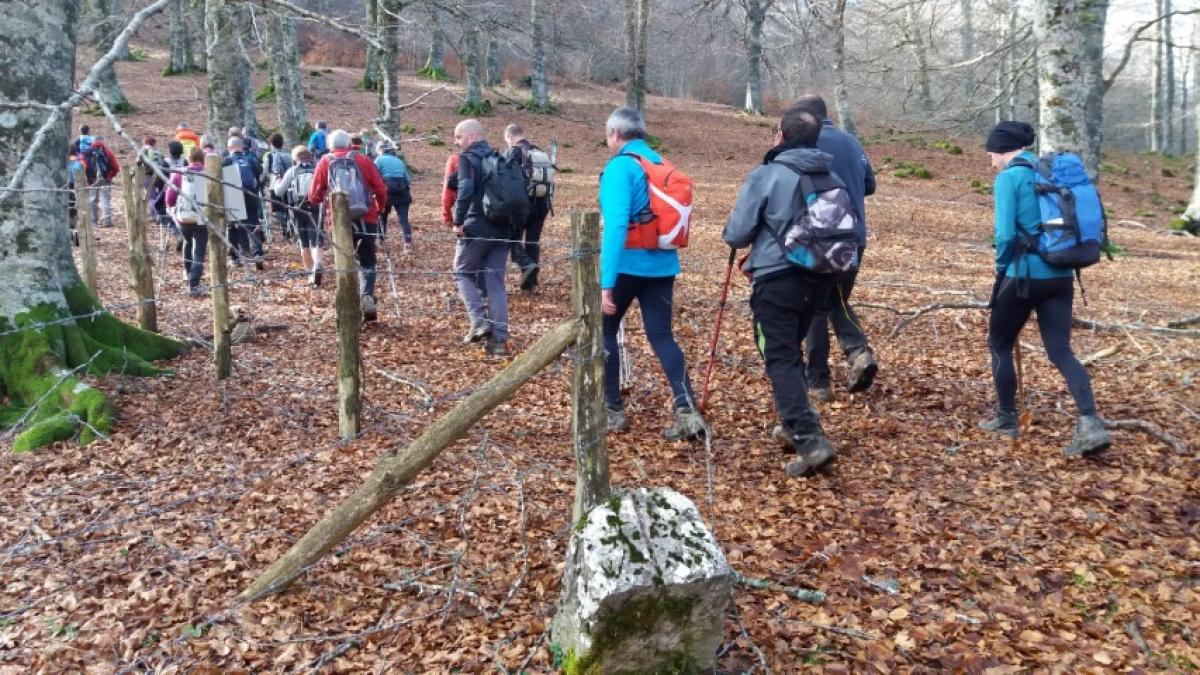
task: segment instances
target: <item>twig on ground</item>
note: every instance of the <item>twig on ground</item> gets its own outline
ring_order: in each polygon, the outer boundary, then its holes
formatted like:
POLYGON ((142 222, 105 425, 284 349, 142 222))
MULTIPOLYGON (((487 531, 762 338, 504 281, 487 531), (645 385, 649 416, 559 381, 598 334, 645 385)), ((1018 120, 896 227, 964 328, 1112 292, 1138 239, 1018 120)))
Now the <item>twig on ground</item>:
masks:
POLYGON ((758 590, 765 590, 781 592, 797 600, 814 604, 821 604, 827 597, 825 592, 819 590, 783 585, 770 580, 745 576, 739 572, 734 571, 734 584, 744 586, 758 590))
POLYGON ((895 337, 913 322, 922 316, 933 311, 944 310, 977 309, 988 309, 988 303, 977 301, 965 301, 961 302, 943 302, 930 304, 915 310, 911 310, 911 315, 899 322, 888 337, 895 337))
POLYGON ((1122 347, 1121 343, 1116 343, 1108 347, 1097 351, 1080 359, 1081 363, 1086 366, 1109 356, 1115 355, 1120 352, 1122 347))
POLYGON ((1167 445, 1178 454, 1185 455, 1191 453, 1188 445, 1181 440, 1167 433, 1158 425, 1152 422, 1138 419, 1127 419, 1123 420, 1105 420, 1104 423, 1107 428, 1114 429, 1130 429, 1140 431, 1157 439, 1167 445))
POLYGON ((764 654, 755 642, 750 636, 741 619, 740 612, 735 600, 732 604, 731 612, 736 622, 739 629, 739 637, 745 638, 751 649, 755 653, 764 672, 768 675, 772 672, 764 654))
POLYGON ((422 399, 422 408, 426 410, 432 409, 434 404, 434 399, 426 387, 418 381, 392 372, 384 369, 377 366, 373 366, 373 370, 389 380, 393 382, 411 387, 417 390, 422 399))
POLYGON ((1164 335, 1179 337, 1200 338, 1200 329, 1182 329, 1134 324, 1126 324, 1099 322, 1080 318, 1074 318, 1073 323, 1076 327, 1100 331, 1141 331, 1164 335))
POLYGON ((1200 315, 1177 320, 1166 323, 1168 328, 1177 329, 1185 328, 1191 326, 1200 325, 1200 315))

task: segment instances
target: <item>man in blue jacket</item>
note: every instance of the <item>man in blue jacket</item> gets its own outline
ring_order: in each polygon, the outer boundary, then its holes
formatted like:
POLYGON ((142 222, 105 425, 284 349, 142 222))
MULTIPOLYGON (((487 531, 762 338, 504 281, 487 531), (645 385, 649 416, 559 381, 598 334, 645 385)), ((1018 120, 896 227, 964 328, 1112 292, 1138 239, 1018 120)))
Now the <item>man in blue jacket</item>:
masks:
POLYGON ((323 121, 318 121, 316 130, 310 135, 307 145, 315 160, 319 161, 320 157, 328 152, 327 133, 327 123, 323 121))
MULTIPOLYGON (((832 400, 828 360, 830 348, 828 328, 831 323, 848 364, 847 388, 852 392, 863 391, 870 387, 879 369, 858 317, 849 303, 858 270, 839 275, 826 301, 818 310, 807 335, 807 375, 811 397, 822 402, 832 400)), ((836 127, 828 115, 826 103, 818 94, 807 94, 800 97, 792 106, 809 111, 823 122, 816 148, 832 156, 832 169, 843 181, 857 211, 857 233, 859 240, 859 258, 861 262, 866 246, 866 221, 864 197, 875 193, 876 183, 874 173, 866 154, 854 136, 836 127)))
POLYGON ((645 141, 646 129, 643 115, 635 109, 621 106, 612 112, 606 123, 606 144, 615 153, 601 174, 599 199, 603 223, 601 250, 601 279, 605 360, 605 395, 607 410, 607 427, 610 432, 626 431, 629 427, 619 386, 620 356, 617 336, 622 319, 634 300, 638 301, 647 338, 665 373, 672 392, 675 411, 673 425, 663 432, 669 440, 692 438, 705 432, 707 425, 695 406, 696 399, 688 376, 684 354, 674 339, 672 328, 672 308, 675 277, 681 270, 677 250, 633 249, 625 247, 628 228, 634 217, 649 208, 650 201, 647 176, 632 153, 655 163, 661 163, 661 158, 645 141))

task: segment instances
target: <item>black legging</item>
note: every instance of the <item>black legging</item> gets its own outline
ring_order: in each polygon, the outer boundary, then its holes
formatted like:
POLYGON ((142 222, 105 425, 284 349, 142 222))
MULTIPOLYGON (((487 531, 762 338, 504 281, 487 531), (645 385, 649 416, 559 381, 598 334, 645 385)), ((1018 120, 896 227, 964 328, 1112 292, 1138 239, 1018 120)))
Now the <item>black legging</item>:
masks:
POLYGON ((1001 282, 990 317, 988 338, 993 374, 999 405, 1002 410, 1014 410, 1017 385, 1013 355, 1013 350, 1019 334, 1032 312, 1036 310, 1040 333, 1048 358, 1058 369, 1065 379, 1080 415, 1096 415, 1096 410, 1089 374, 1072 352, 1070 345, 1073 298, 1073 280, 1070 276, 1050 279, 1021 279, 1005 278, 1001 282))

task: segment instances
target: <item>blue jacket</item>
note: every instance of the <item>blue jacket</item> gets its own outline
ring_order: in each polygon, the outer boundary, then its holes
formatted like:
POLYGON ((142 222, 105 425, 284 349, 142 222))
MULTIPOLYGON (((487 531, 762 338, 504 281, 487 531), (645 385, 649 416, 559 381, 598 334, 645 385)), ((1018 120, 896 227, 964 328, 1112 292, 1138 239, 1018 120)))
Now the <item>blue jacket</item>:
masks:
MULTIPOLYGON (((618 155, 609 160, 600 178, 599 200, 603 223, 601 247, 601 289, 614 288, 618 274, 652 277, 668 277, 677 275, 681 270, 677 250, 625 249, 625 241, 631 216, 650 205, 646 174, 635 159, 618 155)), ((621 152, 636 154, 655 163, 661 163, 661 158, 643 139, 632 139, 621 148, 621 152)))
POLYGON ((817 145, 818 149, 833 156, 832 169, 844 182, 859 217, 856 233, 859 237, 859 246, 865 248, 867 240, 866 220, 864 198, 875 193, 876 185, 875 175, 865 152, 854 136, 835 126, 831 120, 825 118, 817 145))
POLYGON ((308 149, 315 155, 319 155, 327 152, 326 135, 324 131, 318 129, 311 134, 308 143, 308 149))
POLYGON ((375 160, 375 164, 381 175, 385 180, 389 178, 403 178, 407 179, 408 175, 405 163, 398 157, 393 154, 386 154, 386 153, 378 156, 375 160))
MULTIPOLYGON (((1014 166, 1011 161, 996 177, 993 185, 995 241, 995 264, 997 273, 1003 272, 1008 277, 1028 277, 1036 279, 1046 279, 1073 276, 1073 270, 1055 267, 1047 263, 1033 250, 1019 257, 1016 253, 1019 238, 1018 229, 1034 237, 1038 236, 1041 214, 1034 188, 1034 171, 1026 166, 1014 166)), ((1036 165, 1039 159, 1033 153, 1025 151, 1017 157, 1036 165)))

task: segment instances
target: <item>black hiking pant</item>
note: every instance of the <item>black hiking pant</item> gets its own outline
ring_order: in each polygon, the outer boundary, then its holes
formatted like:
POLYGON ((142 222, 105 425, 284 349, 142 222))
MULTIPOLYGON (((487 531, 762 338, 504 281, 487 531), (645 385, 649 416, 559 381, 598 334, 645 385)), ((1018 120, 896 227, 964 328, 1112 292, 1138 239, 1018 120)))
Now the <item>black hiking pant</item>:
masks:
POLYGON ((1032 312, 1036 311, 1040 335, 1048 358, 1061 373, 1081 415, 1095 415, 1096 409, 1089 374, 1070 349, 1073 302, 1073 277, 1046 279, 1015 279, 1006 277, 999 281, 989 321, 988 342, 994 381, 1001 410, 1015 410, 1017 385, 1013 353, 1020 332, 1032 312))
POLYGON ((771 382, 777 413, 786 431, 795 436, 808 436, 821 431, 819 416, 810 404, 801 344, 811 326, 814 317, 829 294, 831 281, 798 269, 775 274, 754 282, 750 304, 752 310, 756 345, 765 362, 766 372, 771 382))
POLYGON ((868 346, 868 340, 862 329, 859 319, 849 302, 859 270, 834 275, 834 281, 823 303, 818 308, 806 337, 807 369, 808 386, 828 389, 830 379, 829 358, 830 347, 829 326, 832 326, 842 352, 847 357, 868 346))
POLYGON ((198 289, 203 274, 206 255, 208 234, 207 227, 199 224, 184 224, 179 226, 183 239, 182 256, 189 289, 198 289))
MULTIPOLYGON (((515 235, 515 240, 511 247, 512 260, 523 270, 532 265, 538 264, 540 259, 540 239, 549 210, 549 201, 545 199, 535 199, 531 201, 529 214, 520 229, 515 235)), ((535 271, 530 284, 536 284, 536 273, 535 271)))

